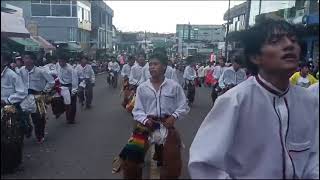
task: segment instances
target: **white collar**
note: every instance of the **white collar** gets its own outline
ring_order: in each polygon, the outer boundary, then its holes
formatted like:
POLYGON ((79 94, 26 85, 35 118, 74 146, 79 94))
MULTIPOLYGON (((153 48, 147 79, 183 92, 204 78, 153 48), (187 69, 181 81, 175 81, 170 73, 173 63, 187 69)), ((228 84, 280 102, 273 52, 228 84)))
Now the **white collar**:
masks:
POLYGON ((262 78, 260 74, 258 74, 258 78, 259 78, 261 82, 267 86, 269 87, 267 88, 273 89, 271 90, 278 92, 276 93, 281 95, 285 94, 287 92, 288 92, 290 84, 288 87, 285 91, 283 91, 279 89, 273 85, 269 82, 262 78))
POLYGON ((6 66, 1 73, 1 77, 3 77, 5 73, 8 68, 8 66, 6 66))

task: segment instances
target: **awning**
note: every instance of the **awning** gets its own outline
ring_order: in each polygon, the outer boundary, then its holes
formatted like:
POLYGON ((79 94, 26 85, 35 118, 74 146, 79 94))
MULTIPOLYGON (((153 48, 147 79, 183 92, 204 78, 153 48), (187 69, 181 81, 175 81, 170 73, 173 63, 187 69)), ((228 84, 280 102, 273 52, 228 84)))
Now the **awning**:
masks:
POLYGON ((25 24, 24 18, 16 14, 12 14, 3 12, 1 12, 1 36, 12 37, 29 37, 30 35, 29 31, 26 29, 25 24))
POLYGON ((72 52, 81 52, 82 50, 81 46, 74 42, 69 42, 67 43, 68 45, 67 49, 72 52))
POLYGON ((40 47, 44 48, 45 51, 55 50, 57 48, 55 47, 50 43, 46 40, 40 36, 31 36, 30 38, 34 41, 38 43, 40 46, 40 47))
POLYGON ((39 44, 34 41, 30 38, 26 38, 14 37, 9 37, 9 39, 23 46, 24 46, 24 50, 27 51, 39 51, 40 47, 39 44))

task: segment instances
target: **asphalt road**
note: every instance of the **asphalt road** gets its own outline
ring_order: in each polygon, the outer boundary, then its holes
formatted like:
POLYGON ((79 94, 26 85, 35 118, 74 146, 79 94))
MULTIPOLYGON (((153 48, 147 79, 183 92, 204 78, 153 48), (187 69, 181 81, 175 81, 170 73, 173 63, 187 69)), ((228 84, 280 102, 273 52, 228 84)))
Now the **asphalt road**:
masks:
MULTIPOLYGON (((72 125, 66 124, 65 115, 56 120, 49 111, 49 118, 47 123, 45 143, 41 145, 37 144, 34 137, 25 140, 24 157, 22 165, 16 173, 8 175, 2 175, 0 179, 7 178, 13 179, 28 178, 55 179, 59 178, 88 179, 96 179, 121 178, 121 174, 112 174, 112 160, 126 143, 131 132, 133 122, 132 118, 120 105, 119 88, 114 89, 106 85, 106 75, 102 74, 97 77, 96 84, 94 88, 94 95, 92 109, 86 110, 78 106, 76 124, 72 125)), ((188 116, 176 123, 186 148, 182 150, 183 158, 183 170, 181 178, 189 178, 187 167, 189 148, 196 133, 202 121, 211 108, 211 103, 209 93, 209 88, 197 88, 195 102, 188 116)), ((144 170, 144 178, 158 178, 154 173, 150 173, 152 164, 149 153, 146 158, 146 162, 144 170)))

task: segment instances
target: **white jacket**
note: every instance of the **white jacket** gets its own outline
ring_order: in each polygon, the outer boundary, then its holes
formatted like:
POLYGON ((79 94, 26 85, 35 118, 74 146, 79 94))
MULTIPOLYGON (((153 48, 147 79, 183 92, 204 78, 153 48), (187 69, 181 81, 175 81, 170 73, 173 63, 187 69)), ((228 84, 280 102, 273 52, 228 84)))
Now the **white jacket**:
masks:
POLYGON ((269 83, 260 78, 250 77, 244 82, 228 91, 217 99, 215 104, 201 125, 195 137, 190 149, 189 171, 192 178, 200 179, 205 178, 215 179, 220 178, 245 179, 253 178, 257 179, 261 178, 266 179, 293 178, 293 176, 299 178, 312 179, 319 178, 319 163, 317 159, 315 142, 316 120, 315 112, 316 110, 316 100, 304 88, 290 85, 289 89, 281 94, 269 83))

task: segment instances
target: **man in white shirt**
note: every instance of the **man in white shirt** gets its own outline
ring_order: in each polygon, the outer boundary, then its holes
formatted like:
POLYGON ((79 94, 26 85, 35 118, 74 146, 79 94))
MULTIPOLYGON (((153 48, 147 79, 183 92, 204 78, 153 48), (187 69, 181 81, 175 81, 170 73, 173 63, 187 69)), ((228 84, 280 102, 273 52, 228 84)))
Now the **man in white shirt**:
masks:
POLYGON ((128 58, 128 63, 123 66, 122 68, 121 75, 123 78, 123 84, 122 91, 124 95, 124 99, 123 100, 122 105, 125 109, 126 106, 129 102, 130 91, 129 86, 129 79, 130 73, 135 61, 135 57, 131 55, 128 58))
POLYGON ((191 177, 195 179, 283 179, 319 179, 319 164, 317 160, 315 140, 316 122, 316 100, 304 88, 289 84, 289 78, 297 67, 301 49, 298 43, 294 26, 285 21, 267 20, 262 21, 246 31, 241 36, 245 51, 247 67, 259 76, 252 77, 218 97, 217 101, 201 125, 194 139, 190 149, 189 170, 191 177))
MULTIPOLYGON (((149 67, 150 69, 150 73, 152 77, 145 82, 139 85, 137 92, 135 106, 132 113, 133 113, 134 120, 138 122, 137 128, 141 126, 150 130, 149 133, 142 133, 146 140, 150 136, 150 142, 146 142, 143 144, 145 149, 148 143, 158 145, 159 157, 158 161, 162 162, 163 166, 160 175, 161 179, 173 178, 176 179, 180 176, 181 166, 181 156, 180 152, 181 144, 180 138, 174 126, 176 120, 181 119, 183 115, 187 114, 189 110, 184 92, 181 86, 176 82, 170 79, 165 78, 164 74, 167 65, 168 57, 164 53, 154 52, 150 57, 149 67), (171 151, 168 151, 170 147, 171 151)), ((137 159, 133 154, 140 155, 135 149, 131 149, 130 143, 135 143, 130 141, 128 147, 127 145, 119 156, 124 159, 124 178, 128 178, 133 179, 142 178, 142 166, 140 166, 144 159, 144 155, 140 157, 142 159, 137 159), (136 165, 129 166, 129 164, 134 164, 136 165)), ((140 129, 134 129, 133 138, 139 133, 140 129)))
POLYGON ((36 57, 34 53, 30 52, 25 52, 23 56, 24 65, 20 70, 20 74, 24 83, 25 87, 28 92, 28 96, 33 100, 34 104, 38 104, 36 111, 31 112, 31 116, 33 123, 35 127, 35 134, 37 139, 40 144, 44 142, 46 118, 46 114, 43 111, 44 102, 41 100, 40 96, 43 92, 47 93, 51 91, 55 83, 53 77, 42 67, 35 67, 34 62, 36 61, 36 57))
POLYGON ((77 106, 76 107, 77 102, 77 98, 76 94, 78 90, 78 79, 79 79, 76 71, 67 61, 68 57, 63 54, 59 54, 58 57, 57 72, 57 76, 61 85, 61 89, 67 89, 66 94, 69 95, 64 97, 64 101, 66 113, 66 119, 68 124, 72 124, 75 123, 75 118, 77 106))
POLYGON ((84 56, 83 55, 80 59, 80 64, 77 65, 76 68, 77 75, 79 79, 79 89, 78 94, 81 105, 83 106, 85 100, 86 108, 89 109, 91 108, 91 106, 93 95, 93 87, 95 83, 95 75, 93 70, 90 64, 88 64, 88 57, 84 56))
POLYGON ((199 83, 202 84, 204 83, 205 72, 204 71, 204 66, 205 65, 201 64, 197 71, 199 78, 199 83))
POLYGON ((119 65, 117 61, 116 63, 116 59, 115 57, 111 57, 111 61, 108 63, 109 77, 108 76, 109 80, 108 82, 112 82, 110 81, 111 79, 111 73, 113 73, 113 77, 115 81, 114 83, 117 84, 118 78, 118 74, 120 71, 120 65, 119 65))
POLYGON ((142 71, 143 67, 145 64, 145 58, 146 56, 144 52, 139 52, 137 55, 137 64, 136 64, 132 66, 129 78, 129 83, 131 87, 135 89, 141 82, 140 81, 142 75, 142 71))
POLYGON ((187 65, 184 70, 183 78, 185 79, 185 85, 187 90, 187 94, 188 104, 191 105, 193 104, 195 95, 195 78, 197 77, 196 72, 196 70, 194 68, 194 57, 192 56, 190 56, 186 58, 187 65))
POLYGON ((213 76, 217 83, 213 84, 212 90, 211 92, 211 96, 213 104, 214 104, 215 101, 218 96, 219 90, 220 90, 219 87, 219 80, 225 70, 225 69, 229 68, 225 65, 226 58, 225 60, 225 57, 220 57, 218 60, 218 64, 212 69, 214 69, 213 74, 213 76))
POLYGON ((24 113, 21 108, 20 104, 27 95, 25 88, 20 76, 8 67, 12 59, 11 55, 9 53, 1 52, 1 139, 1 173, 6 173, 12 171, 22 162, 23 152, 23 138, 25 132, 26 136, 31 135, 32 130, 27 122, 28 114, 24 113), (6 117, 8 115, 5 115, 7 110, 12 105, 16 111, 12 116, 6 117))
POLYGON ((246 80, 246 73, 241 67, 242 61, 241 63, 242 57, 240 54, 237 54, 232 57, 232 66, 225 69, 221 76, 220 75, 219 83, 219 87, 222 89, 228 89, 233 87, 246 80))
POLYGON ((317 101, 315 115, 316 113, 316 128, 317 126, 316 135, 316 139, 315 143, 316 141, 317 153, 317 158, 319 162, 319 82, 316 83, 308 87, 308 89, 310 92, 314 97, 317 101))

